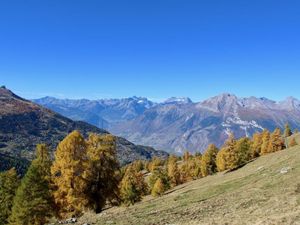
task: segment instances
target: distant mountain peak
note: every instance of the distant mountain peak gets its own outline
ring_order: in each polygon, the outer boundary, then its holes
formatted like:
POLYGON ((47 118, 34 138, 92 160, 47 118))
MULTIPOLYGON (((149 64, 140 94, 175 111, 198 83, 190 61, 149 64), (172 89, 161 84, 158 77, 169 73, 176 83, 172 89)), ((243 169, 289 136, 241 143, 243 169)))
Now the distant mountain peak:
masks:
POLYGON ((294 128, 299 128, 300 116, 300 102, 293 97, 289 97, 280 103, 267 98, 251 97, 238 97, 231 93, 223 93, 206 100, 195 104, 188 98, 184 97, 172 97, 163 102, 157 103, 151 102, 146 98, 133 96, 129 98, 109 100, 99 100, 99 104, 95 104, 95 101, 83 102, 77 102, 73 100, 69 102, 63 101, 58 101, 54 104, 45 102, 41 104, 59 112, 68 117, 82 120, 98 126, 103 127, 102 119, 107 122, 107 129, 116 134, 123 136, 136 143, 147 145, 166 150, 179 152, 188 149, 192 151, 204 150, 209 143, 215 143, 220 147, 228 136, 229 132, 234 132, 237 138, 245 135, 250 137, 254 133, 265 128, 272 130, 277 127, 283 128, 285 123, 289 123, 294 128))
POLYGON ((239 104, 239 99, 235 95, 228 93, 222 93, 222 94, 215 96, 204 101, 198 104, 198 107, 204 108, 217 112, 225 111, 229 111, 232 107, 238 104, 239 104))
POLYGON ((0 97, 16 97, 21 98, 16 95, 11 91, 4 86, 1 86, 0 89, 0 97))
MULTIPOLYGON (((11 99, 15 99, 20 100, 24 102, 28 102, 28 100, 22 98, 15 94, 10 90, 5 87, 6 86, 1 86, 0 89, 0 99, 7 99, 5 100, 11 99)), ((6 111, 6 109, 4 108, 1 109, 0 107, 0 111, 6 111)))
POLYGON ((291 111, 292 110, 300 110, 300 101, 297 99, 291 96, 288 97, 284 100, 280 102, 279 101, 279 106, 280 104, 281 108, 286 109, 291 111))
POLYGON ((192 100, 190 98, 186 97, 173 97, 169 98, 162 103, 178 103, 185 104, 192 103, 192 100))

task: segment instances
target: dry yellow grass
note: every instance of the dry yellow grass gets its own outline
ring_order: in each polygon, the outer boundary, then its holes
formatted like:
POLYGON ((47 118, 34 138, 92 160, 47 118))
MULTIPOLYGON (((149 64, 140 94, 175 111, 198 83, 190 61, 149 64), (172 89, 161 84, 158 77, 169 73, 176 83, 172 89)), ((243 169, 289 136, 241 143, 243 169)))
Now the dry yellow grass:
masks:
POLYGON ((131 207, 118 207, 109 209, 97 215, 90 213, 85 214, 80 220, 78 224, 88 223, 93 224, 142 225, 183 225, 216 224, 240 225, 247 224, 277 224, 281 225, 292 224, 300 224, 300 146, 264 156, 261 157, 238 170, 228 173, 221 173, 181 185, 170 191, 160 198, 145 197, 143 201, 131 207))

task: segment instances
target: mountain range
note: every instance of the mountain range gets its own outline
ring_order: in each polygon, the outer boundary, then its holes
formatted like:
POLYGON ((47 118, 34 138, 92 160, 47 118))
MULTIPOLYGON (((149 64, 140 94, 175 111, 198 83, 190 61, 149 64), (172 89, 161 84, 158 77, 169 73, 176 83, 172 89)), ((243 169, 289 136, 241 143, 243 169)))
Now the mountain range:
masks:
MULTIPOLYGON (((1 162, 0 166, 0 170, 4 170, 7 169, 13 165, 21 169, 24 169, 30 160, 34 157, 35 147, 37 143, 45 143, 49 146, 52 153, 54 152, 59 141, 61 141, 66 135, 74 130, 78 130, 86 137, 88 133, 109 134, 106 130, 101 129, 97 127, 81 121, 74 121, 28 100, 22 98, 16 95, 12 92, 4 87, 0 87, 0 158, 1 162)), ((143 146, 134 144, 121 137, 117 137, 117 153, 119 161, 123 164, 131 162, 138 159, 150 159, 154 156, 162 157, 166 157, 167 153, 161 151, 157 151, 150 147, 143 146)))
POLYGON ((261 131, 265 128, 271 131, 277 127, 283 128, 286 123, 290 124, 292 128, 300 128, 300 102, 297 98, 289 97, 283 101, 278 102, 265 98, 250 97, 248 98, 240 98, 232 94, 224 93, 200 102, 193 102, 188 98, 179 98, 173 97, 161 103, 152 102, 146 98, 139 97, 135 97, 120 99, 113 99, 91 100, 84 99, 80 100, 60 99, 49 97, 33 100, 35 102, 74 120, 84 121, 101 128, 105 128, 114 134, 122 136, 135 143, 146 145, 174 153, 182 153, 186 150, 193 152, 203 152, 210 143, 215 143, 219 148, 227 138, 229 133, 232 131, 237 138, 244 136, 250 136, 257 131, 261 131))

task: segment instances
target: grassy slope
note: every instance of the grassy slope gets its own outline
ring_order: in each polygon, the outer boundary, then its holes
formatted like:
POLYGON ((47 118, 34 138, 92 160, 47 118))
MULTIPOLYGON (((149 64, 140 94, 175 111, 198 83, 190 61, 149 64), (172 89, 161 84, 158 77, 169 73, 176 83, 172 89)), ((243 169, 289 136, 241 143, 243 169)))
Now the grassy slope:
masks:
POLYGON ((300 224, 300 190, 297 191, 297 185, 300 184, 300 145, 293 148, 261 157, 238 170, 230 173, 221 173, 185 184, 177 187, 162 197, 157 199, 147 196, 142 202, 128 208, 122 207, 109 209, 98 215, 94 215, 88 213, 81 219, 79 224, 86 222, 93 224, 151 225, 166 224, 172 225, 183 224, 231 224, 300 224), (280 171, 284 167, 292 167, 287 174, 281 174, 280 171))

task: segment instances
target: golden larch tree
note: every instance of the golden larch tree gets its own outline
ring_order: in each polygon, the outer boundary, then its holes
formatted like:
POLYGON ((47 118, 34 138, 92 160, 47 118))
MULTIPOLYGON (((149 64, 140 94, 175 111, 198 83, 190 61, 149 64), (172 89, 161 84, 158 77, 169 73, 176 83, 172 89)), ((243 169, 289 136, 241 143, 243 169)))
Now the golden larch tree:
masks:
POLYGON ((263 142, 263 134, 258 132, 256 132, 253 136, 251 146, 251 154, 252 158, 255 158, 260 156, 263 142))
POLYGON ((123 204, 128 205, 134 204, 135 203, 141 200, 143 195, 145 195, 148 191, 148 187, 146 183, 145 182, 143 175, 140 171, 136 171, 133 165, 129 165, 131 166, 128 166, 125 172, 125 174, 121 182, 120 187, 120 193, 123 204))
POLYGON ((167 163, 168 169, 168 174, 170 181, 170 185, 173 187, 179 185, 181 182, 180 177, 180 173, 177 162, 177 157, 173 156, 170 156, 168 159, 168 165, 167 163))
POLYGON ((210 175, 211 175, 217 172, 216 158, 218 153, 218 149, 214 144, 210 144, 205 152, 202 157, 201 166, 201 172, 203 177, 210 175))
POLYGON ((118 174, 119 168, 119 164, 117 159, 116 150, 116 139, 113 135, 107 134, 102 135, 94 134, 90 134, 87 143, 87 154, 89 162, 88 175, 88 186, 89 204, 94 211, 99 214, 108 199, 111 202, 115 201, 118 202, 119 200, 118 188, 119 178, 118 174))
POLYGON ((289 147, 293 147, 297 145, 298 145, 296 139, 294 137, 290 139, 292 140, 289 141, 289 147))
POLYGON ((60 142, 55 153, 55 160, 51 168, 52 180, 54 187, 53 195, 54 197, 58 212, 58 215, 63 218, 80 215, 83 211, 88 206, 89 200, 87 193, 88 181, 88 170, 87 145, 85 141, 83 136, 77 131, 72 131, 64 140, 60 142))
POLYGON ((233 133, 231 133, 226 141, 224 145, 218 153, 217 156, 216 160, 218 171, 222 171, 233 168, 236 158, 235 160, 235 156, 236 157, 235 153, 235 149, 236 141, 234 136, 233 133))
POLYGON ((151 192, 151 195, 155 197, 162 196, 166 190, 165 184, 164 184, 163 180, 159 178, 155 183, 151 192))
POLYGON ((285 147, 284 140, 282 136, 281 131, 279 128, 276 128, 272 134, 271 133, 268 149, 268 153, 279 151, 284 149, 285 147))
POLYGON ((268 154, 268 150, 270 141, 270 133, 269 131, 265 129, 262 134, 262 143, 261 150, 260 154, 263 155, 268 154))

